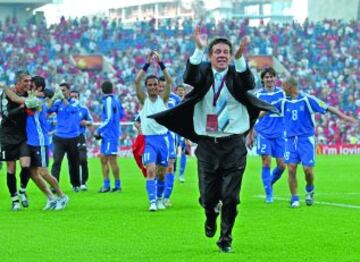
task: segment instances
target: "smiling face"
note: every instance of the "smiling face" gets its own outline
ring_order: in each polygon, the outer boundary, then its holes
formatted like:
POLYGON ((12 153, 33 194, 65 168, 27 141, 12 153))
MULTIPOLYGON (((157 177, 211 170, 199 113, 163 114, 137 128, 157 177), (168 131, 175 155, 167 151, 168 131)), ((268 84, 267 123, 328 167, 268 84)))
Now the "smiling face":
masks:
POLYGON ((31 90, 31 76, 26 74, 22 74, 24 75, 21 75, 20 79, 21 80, 16 83, 16 89, 21 93, 25 93, 30 90, 31 90))
POLYGON ((212 49, 209 55, 209 57, 212 67, 217 71, 224 71, 228 66, 231 60, 231 50, 229 45, 225 43, 220 42, 211 47, 213 48, 212 49))
POLYGON ((149 78, 148 80, 147 78, 146 84, 147 92, 150 97, 154 97, 158 95, 159 92, 158 87, 158 79, 154 78, 149 78))
POLYGON ((272 89, 274 87, 275 83, 275 76, 269 72, 267 72, 263 77, 262 79, 264 87, 267 89, 272 89))

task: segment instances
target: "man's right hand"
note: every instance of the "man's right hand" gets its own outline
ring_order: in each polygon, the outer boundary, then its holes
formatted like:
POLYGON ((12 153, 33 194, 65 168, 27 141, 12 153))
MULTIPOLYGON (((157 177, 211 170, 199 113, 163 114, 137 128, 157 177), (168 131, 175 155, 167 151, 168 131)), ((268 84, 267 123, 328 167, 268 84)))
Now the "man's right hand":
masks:
POLYGON ((193 35, 193 37, 195 41, 196 45, 198 49, 204 49, 207 44, 207 35, 201 33, 201 28, 198 24, 195 28, 193 35))
POLYGON ((151 64, 152 62, 153 57, 154 55, 154 51, 152 50, 150 51, 149 52, 146 59, 146 63, 151 64))
POLYGON ((246 140, 246 145, 248 149, 249 147, 250 151, 253 147, 254 143, 254 138, 252 132, 251 132, 247 135, 246 140))

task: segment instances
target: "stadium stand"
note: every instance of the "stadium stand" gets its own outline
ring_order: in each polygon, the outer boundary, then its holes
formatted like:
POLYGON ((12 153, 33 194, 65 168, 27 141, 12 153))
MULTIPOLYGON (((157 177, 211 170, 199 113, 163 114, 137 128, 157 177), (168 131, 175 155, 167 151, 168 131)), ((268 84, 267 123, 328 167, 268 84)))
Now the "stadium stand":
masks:
MULTIPOLYGON (((119 91, 126 113, 123 121, 132 121, 139 109, 132 85, 135 73, 144 63, 144 58, 148 47, 161 51, 163 60, 167 65, 176 83, 181 83, 185 62, 193 50, 192 41, 187 41, 196 22, 190 19, 183 22, 176 19, 159 21, 157 28, 154 20, 138 22, 126 27, 119 21, 96 17, 90 18, 85 17, 67 20, 63 18, 56 24, 47 27, 44 21, 29 19, 25 26, 20 26, 15 18, 8 17, 5 22, 0 24, 0 80, 10 85, 14 83, 15 71, 21 68, 27 68, 31 74, 45 76, 49 85, 54 87, 61 82, 66 81, 83 94, 82 98, 97 121, 101 113, 101 97, 100 84, 103 79, 111 79, 119 91), (114 70, 80 69, 72 58, 78 55, 99 55, 109 62, 114 70)), ((248 20, 223 20, 216 24, 212 21, 203 22, 203 31, 211 37, 231 34, 230 38, 233 43, 239 42, 241 37, 246 35, 251 39, 247 54, 257 56, 273 56, 292 74, 299 78, 300 88, 334 106, 340 107, 347 113, 360 117, 360 91, 359 87, 360 73, 359 46, 360 26, 359 21, 346 22, 339 20, 325 20, 321 22, 313 23, 306 20, 303 25, 296 23, 274 24, 261 24, 256 27, 249 26, 248 20)), ((342 123, 328 116, 316 116, 318 138, 321 144, 360 144, 359 132, 346 123, 342 123)), ((129 126, 125 126, 127 132, 123 132, 122 143, 130 144, 136 132, 129 126)), ((155 69, 157 75, 161 71, 155 69)))

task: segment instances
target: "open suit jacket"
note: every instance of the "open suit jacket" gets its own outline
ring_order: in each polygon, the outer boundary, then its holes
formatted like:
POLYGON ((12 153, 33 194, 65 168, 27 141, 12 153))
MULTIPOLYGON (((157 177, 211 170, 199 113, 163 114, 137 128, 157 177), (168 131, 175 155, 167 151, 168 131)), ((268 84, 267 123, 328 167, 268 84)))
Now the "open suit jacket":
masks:
MULTIPOLYGON (((194 108, 196 103, 200 101, 206 94, 213 84, 214 80, 211 65, 209 62, 204 62, 199 65, 193 65, 188 60, 184 76, 184 83, 192 86, 195 88, 189 93, 188 93, 182 102, 174 108, 149 116, 150 118, 154 118, 157 122, 180 135, 194 142, 198 142, 200 136, 195 133, 193 122, 194 108)), ((235 68, 232 64, 227 71, 225 82, 227 87, 231 95, 239 102, 246 106, 250 120, 250 129, 253 125, 258 117, 260 111, 270 111, 276 113, 279 111, 274 106, 262 101, 247 91, 254 88, 255 84, 253 76, 250 70, 247 68, 245 72, 240 73, 236 72, 235 68)))

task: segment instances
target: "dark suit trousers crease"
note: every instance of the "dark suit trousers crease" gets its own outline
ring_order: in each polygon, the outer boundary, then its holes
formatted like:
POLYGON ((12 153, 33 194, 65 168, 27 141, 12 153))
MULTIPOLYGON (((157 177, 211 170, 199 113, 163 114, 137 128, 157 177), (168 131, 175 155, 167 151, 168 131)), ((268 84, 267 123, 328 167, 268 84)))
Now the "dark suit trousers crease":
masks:
POLYGON ((60 177, 61 163, 66 152, 69 164, 69 169, 70 181, 73 187, 77 186, 76 187, 80 186, 79 171, 79 160, 78 141, 78 137, 72 138, 62 138, 54 136, 53 143, 54 141, 54 162, 52 166, 51 173, 60 183, 60 177))
POLYGON ((239 196, 241 187, 242 179, 246 164, 246 157, 247 151, 245 145, 243 136, 236 136, 236 137, 216 143, 213 141, 202 139, 198 142, 198 146, 195 152, 198 160, 198 172, 200 196, 200 204, 204 207, 207 217, 215 216, 214 208, 220 200, 223 202, 221 222, 221 236, 230 236, 231 234, 237 213, 237 206, 240 202, 239 196))
POLYGON ((79 152, 79 160, 80 168, 79 170, 80 184, 86 184, 86 183, 88 179, 89 172, 88 168, 87 153, 86 140, 84 134, 81 134, 79 137, 79 144, 78 148, 79 152))

